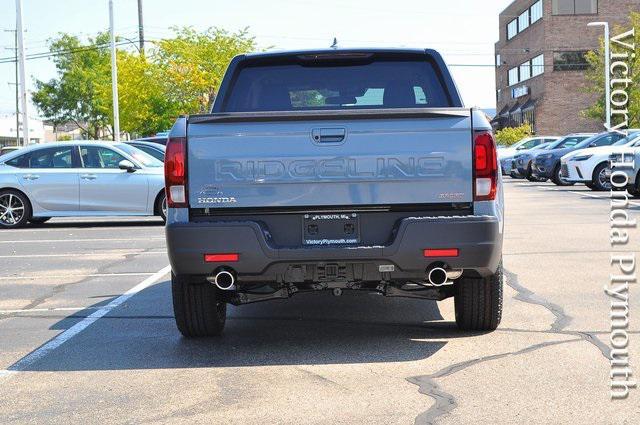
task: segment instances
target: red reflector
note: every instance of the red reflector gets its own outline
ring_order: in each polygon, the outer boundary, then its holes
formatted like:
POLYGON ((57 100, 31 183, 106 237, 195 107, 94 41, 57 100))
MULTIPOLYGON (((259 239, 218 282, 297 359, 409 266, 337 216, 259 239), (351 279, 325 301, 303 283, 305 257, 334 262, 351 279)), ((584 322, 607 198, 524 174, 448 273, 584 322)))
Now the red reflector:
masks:
POLYGON ((239 261, 239 254, 235 253, 222 253, 218 254, 205 254, 204 257, 205 262, 235 262, 239 261))
POLYGON ((450 248, 446 249, 424 249, 423 253, 424 257, 457 257, 459 254, 459 250, 456 248, 450 248))

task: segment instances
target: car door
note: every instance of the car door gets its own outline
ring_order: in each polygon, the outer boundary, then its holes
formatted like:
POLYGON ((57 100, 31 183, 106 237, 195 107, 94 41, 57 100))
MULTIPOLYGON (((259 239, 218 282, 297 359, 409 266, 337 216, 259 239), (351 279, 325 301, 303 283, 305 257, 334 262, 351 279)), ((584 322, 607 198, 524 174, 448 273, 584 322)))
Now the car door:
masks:
POLYGON ((16 176, 23 187, 33 206, 34 212, 38 214, 42 210, 60 212, 75 212, 79 210, 79 161, 77 155, 76 147, 72 145, 65 145, 53 147, 45 147, 30 152, 24 155, 21 161, 20 168, 16 168, 16 176))
POLYGON ((147 212, 148 184, 148 178, 145 174, 119 169, 119 163, 123 160, 132 160, 115 150, 107 147, 82 145, 79 149, 83 167, 79 175, 80 189, 80 207, 82 211, 93 211, 102 213, 125 214, 137 214, 147 212))

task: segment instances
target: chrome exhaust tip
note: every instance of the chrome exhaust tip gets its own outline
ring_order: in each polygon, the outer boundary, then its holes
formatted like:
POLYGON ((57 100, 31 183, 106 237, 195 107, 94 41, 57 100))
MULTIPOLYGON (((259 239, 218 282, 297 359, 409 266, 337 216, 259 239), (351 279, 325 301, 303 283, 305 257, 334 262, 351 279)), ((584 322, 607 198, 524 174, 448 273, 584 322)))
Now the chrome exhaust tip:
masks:
POLYGON ((219 289, 224 291, 229 290, 233 288, 235 283, 235 273, 231 270, 225 269, 221 269, 214 274, 212 278, 207 278, 207 280, 215 285, 219 289))
POLYGON ((443 285, 448 282, 448 277, 447 272, 444 268, 438 267, 433 267, 428 273, 427 278, 430 284, 435 286, 439 286, 443 285))

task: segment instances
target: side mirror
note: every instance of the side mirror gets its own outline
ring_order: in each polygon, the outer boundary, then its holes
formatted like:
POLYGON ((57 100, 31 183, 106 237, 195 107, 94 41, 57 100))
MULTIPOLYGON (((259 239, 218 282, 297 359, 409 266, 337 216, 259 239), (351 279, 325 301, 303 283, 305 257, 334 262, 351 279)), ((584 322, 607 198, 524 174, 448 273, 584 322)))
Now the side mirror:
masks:
POLYGON ((592 142, 587 146, 592 147, 596 147, 597 145, 598 144, 594 141, 595 142, 592 142))
POLYGON ((127 160, 121 160, 118 165, 120 170, 125 170, 130 173, 131 173, 135 172, 136 168, 134 164, 131 161, 127 160))

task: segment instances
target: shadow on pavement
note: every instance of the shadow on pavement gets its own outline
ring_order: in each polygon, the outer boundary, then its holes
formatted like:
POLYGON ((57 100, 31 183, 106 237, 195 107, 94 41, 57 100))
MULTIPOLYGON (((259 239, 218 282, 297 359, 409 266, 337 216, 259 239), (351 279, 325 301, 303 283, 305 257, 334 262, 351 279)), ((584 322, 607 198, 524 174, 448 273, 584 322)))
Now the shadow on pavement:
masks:
MULTIPOLYGON (((223 336, 217 338, 185 339, 177 331, 173 318, 169 282, 161 282, 141 292, 35 363, 20 370, 39 371, 75 371, 285 365, 396 362, 420 360, 429 357, 446 345, 446 339, 469 336, 456 330, 454 322, 432 323, 443 319, 435 301, 389 298, 361 293, 334 297, 329 292, 297 295, 290 299, 229 308, 227 325, 223 336)), ((52 328, 65 330, 96 310, 87 309, 57 322, 52 328)))

